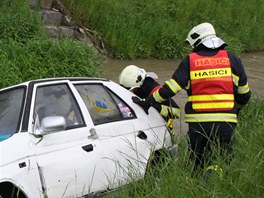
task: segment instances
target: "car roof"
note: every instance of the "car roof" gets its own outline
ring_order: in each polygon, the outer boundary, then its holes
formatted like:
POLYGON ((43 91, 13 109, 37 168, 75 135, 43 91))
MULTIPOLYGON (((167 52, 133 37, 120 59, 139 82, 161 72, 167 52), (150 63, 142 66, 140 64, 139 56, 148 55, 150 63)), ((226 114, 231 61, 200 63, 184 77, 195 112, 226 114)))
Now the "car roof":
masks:
POLYGON ((36 79, 24 82, 14 85, 0 89, 0 91, 11 88, 24 85, 28 86, 29 84, 33 84, 31 85, 38 83, 44 82, 61 81, 69 80, 70 81, 110 81, 104 78, 94 77, 57 77, 55 78, 50 78, 36 79))

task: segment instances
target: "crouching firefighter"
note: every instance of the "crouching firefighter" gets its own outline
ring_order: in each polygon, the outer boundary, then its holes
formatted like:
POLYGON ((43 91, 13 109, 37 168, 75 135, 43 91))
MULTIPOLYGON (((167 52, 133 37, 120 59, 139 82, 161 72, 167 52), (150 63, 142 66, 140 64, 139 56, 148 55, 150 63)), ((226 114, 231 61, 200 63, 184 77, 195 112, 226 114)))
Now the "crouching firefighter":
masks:
MULTIPOLYGON (((155 73, 151 72, 146 72, 144 69, 134 65, 129 65, 122 70, 119 76, 119 84, 133 92, 134 94, 138 96, 139 97, 132 97, 132 99, 135 103, 139 103, 145 101, 143 100, 151 95, 160 88, 162 87, 156 80, 158 77, 155 73)), ((165 120, 167 122, 167 126, 172 136, 174 136, 174 130, 173 126, 174 120, 175 118, 179 118, 181 114, 181 110, 177 104, 174 100, 170 98, 170 99, 165 101, 161 103, 157 102, 152 105, 160 114, 165 120)), ((148 111, 144 111, 147 113, 148 115, 148 111)))

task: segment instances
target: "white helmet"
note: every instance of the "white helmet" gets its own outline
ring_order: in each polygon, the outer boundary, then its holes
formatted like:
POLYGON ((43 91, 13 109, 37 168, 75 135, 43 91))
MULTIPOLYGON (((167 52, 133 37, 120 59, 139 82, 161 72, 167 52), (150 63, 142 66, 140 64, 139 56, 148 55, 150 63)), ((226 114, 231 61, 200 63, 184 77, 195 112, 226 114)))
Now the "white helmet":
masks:
POLYGON ((209 48, 213 49, 218 48, 224 44, 226 44, 223 40, 217 37, 216 34, 214 27, 209 23, 205 22, 206 23, 202 23, 192 28, 190 32, 188 34, 186 40, 192 47, 193 48, 197 47, 200 44, 202 44, 209 48))
POLYGON ((119 76, 119 84, 125 87, 130 89, 131 90, 135 88, 136 88, 140 87, 143 83, 145 79, 147 74, 145 70, 134 65, 130 65, 123 69, 119 76))

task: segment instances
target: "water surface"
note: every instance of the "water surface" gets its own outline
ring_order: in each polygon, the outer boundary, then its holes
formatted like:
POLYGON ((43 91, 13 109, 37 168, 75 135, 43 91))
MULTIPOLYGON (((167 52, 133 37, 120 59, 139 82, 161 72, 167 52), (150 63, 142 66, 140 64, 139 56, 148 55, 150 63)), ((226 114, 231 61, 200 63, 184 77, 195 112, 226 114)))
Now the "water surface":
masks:
MULTIPOLYGON (((151 71, 156 73, 159 77, 157 81, 162 85, 166 80, 170 79, 173 73, 178 67, 179 61, 171 60, 144 59, 128 60, 122 60, 108 59, 105 64, 105 72, 103 76, 101 76, 118 83, 118 77, 121 71, 127 66, 132 64, 143 68, 147 71, 151 71)), ((264 97, 264 84, 263 80, 264 74, 264 52, 258 52, 256 53, 247 53, 242 55, 241 58, 243 64, 248 77, 248 82, 254 96, 255 97, 264 97)), ((178 104, 182 110, 182 118, 184 115, 184 106, 186 102, 187 98, 185 91, 181 91, 180 93, 173 97, 178 104)), ((187 125, 181 118, 177 124, 178 128, 177 133, 185 133, 187 130, 187 125)))

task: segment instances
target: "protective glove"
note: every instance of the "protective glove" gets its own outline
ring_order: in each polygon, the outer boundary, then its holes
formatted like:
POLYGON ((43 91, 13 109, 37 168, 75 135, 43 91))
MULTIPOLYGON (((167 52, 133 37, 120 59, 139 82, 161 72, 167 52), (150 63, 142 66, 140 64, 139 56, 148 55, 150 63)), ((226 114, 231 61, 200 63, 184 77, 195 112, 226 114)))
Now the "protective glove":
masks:
POLYGON ((143 100, 137 97, 133 96, 132 98, 133 102, 137 104, 142 108, 144 109, 142 110, 144 110, 146 114, 148 114, 148 110, 151 106, 151 104, 150 104, 145 100, 143 100))

